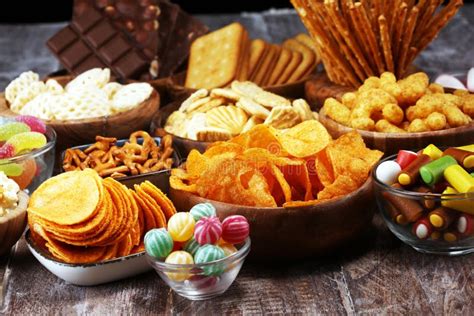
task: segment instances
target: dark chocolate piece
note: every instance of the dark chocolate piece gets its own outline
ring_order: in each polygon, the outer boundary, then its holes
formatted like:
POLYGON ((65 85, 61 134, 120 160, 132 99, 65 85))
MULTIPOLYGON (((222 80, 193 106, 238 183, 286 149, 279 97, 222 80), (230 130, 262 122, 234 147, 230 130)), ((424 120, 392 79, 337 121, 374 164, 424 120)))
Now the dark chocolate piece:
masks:
POLYGON ((116 77, 123 79, 128 78, 138 78, 144 73, 148 72, 149 61, 127 38, 124 33, 119 30, 109 21, 103 18, 101 14, 94 9, 88 9, 81 15, 75 18, 71 23, 48 40, 47 45, 58 58, 65 68, 73 74, 77 75, 89 69, 96 67, 108 67, 116 77))

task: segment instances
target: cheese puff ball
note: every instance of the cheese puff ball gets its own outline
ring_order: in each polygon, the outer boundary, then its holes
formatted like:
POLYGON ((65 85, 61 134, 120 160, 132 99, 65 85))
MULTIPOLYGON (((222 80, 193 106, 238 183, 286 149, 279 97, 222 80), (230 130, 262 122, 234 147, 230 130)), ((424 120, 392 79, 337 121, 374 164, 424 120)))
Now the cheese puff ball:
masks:
POLYGON ((371 118, 365 117, 362 117, 353 119, 350 122, 352 128, 357 129, 363 130, 372 131, 375 129, 375 122, 371 118))
POLYGON ((470 91, 459 89, 456 90, 452 93, 457 96, 462 96, 460 97, 471 94, 468 92, 470 91))
POLYGON ((375 129, 377 132, 394 133, 406 133, 406 131, 392 124, 388 121, 384 119, 380 120, 375 124, 375 129))
POLYGON ((398 85, 399 85, 402 91, 400 96, 398 100, 400 106, 405 105, 403 106, 413 105, 424 95, 427 88, 429 84, 429 79, 426 73, 419 72, 421 73, 416 73, 409 76, 404 79, 398 81, 398 85))
POLYGON ((472 119, 474 119, 474 95, 468 94, 461 97, 462 101, 462 111, 472 119))
POLYGON ((400 128, 406 131, 408 131, 408 130, 410 123, 409 121, 405 121, 401 123, 400 128))
POLYGON ((432 112, 425 120, 426 124, 430 130, 441 130, 446 128, 447 120, 445 115, 441 113, 437 112, 432 112))
POLYGON ((436 94, 438 97, 444 101, 444 105, 450 105, 455 106, 459 108, 461 108, 463 104, 462 97, 451 94, 436 94))
POLYGON ((348 125, 349 123, 351 112, 346 106, 335 99, 333 98, 329 98, 327 99, 326 99, 324 104, 323 109, 326 115, 335 121, 345 125, 348 125))
POLYGON ((373 76, 372 76, 368 78, 367 78, 361 86, 359 87, 358 91, 361 92, 369 90, 376 89, 380 88, 381 84, 381 79, 377 77, 373 76))
POLYGON ((352 109, 356 106, 357 96, 357 94, 353 92, 348 92, 343 95, 341 99, 342 102, 347 108, 352 109))
POLYGON ((410 122, 414 120, 416 118, 415 115, 416 106, 410 106, 405 110, 405 114, 408 121, 410 122))
POLYGON ((385 72, 381 74, 380 79, 380 83, 382 87, 385 84, 392 83, 396 83, 397 81, 396 77, 393 73, 389 72, 385 72))
POLYGON ((373 89, 369 90, 360 92, 357 99, 357 103, 355 108, 362 107, 366 109, 371 112, 376 111, 382 111, 383 107, 387 104, 391 104, 396 103, 396 99, 391 95, 385 91, 381 89, 373 89))
POLYGON ((402 109, 396 104, 386 104, 383 109, 382 112, 384 119, 395 125, 397 125, 401 124, 404 118, 404 113, 402 109))
POLYGON ((383 90, 387 92, 391 95, 397 99, 401 97, 400 96, 402 92, 400 87, 397 83, 397 82, 396 78, 394 74, 390 72, 385 72, 381 75, 380 80, 381 83, 380 88, 383 90))
POLYGON ((431 83, 428 87, 427 91, 425 92, 430 93, 444 93, 444 87, 442 85, 435 83, 431 83))
POLYGON ((418 119, 414 119, 410 124, 408 128, 408 132, 413 133, 421 132, 425 132, 430 130, 424 120, 417 118, 418 119))
MULTIPOLYGON (((409 107, 410 114, 407 113, 407 117, 409 117, 409 120, 412 121, 415 119, 425 119, 430 114, 436 111, 442 106, 444 102, 443 98, 440 98, 441 94, 429 94, 425 95, 419 99, 414 107, 409 107)), ((408 108, 407 111, 408 113, 408 108)))
POLYGON ((443 107, 442 108, 442 113, 446 116, 448 124, 452 127, 457 127, 469 124, 472 120, 468 115, 464 114, 462 110, 455 106, 445 106, 443 107))

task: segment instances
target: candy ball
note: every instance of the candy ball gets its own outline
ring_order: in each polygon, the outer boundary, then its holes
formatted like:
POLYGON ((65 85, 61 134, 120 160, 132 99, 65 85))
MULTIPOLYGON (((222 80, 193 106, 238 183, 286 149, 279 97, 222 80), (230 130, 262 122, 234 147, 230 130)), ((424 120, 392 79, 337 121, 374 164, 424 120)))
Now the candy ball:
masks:
MULTIPOLYGON (((184 251, 177 251, 173 252, 166 258, 165 263, 174 264, 193 264, 194 262, 193 258, 188 252, 184 251)), ((172 280, 180 282, 185 280, 189 278, 190 274, 189 272, 184 272, 185 270, 182 272, 168 272, 166 273, 168 277, 172 280)))
POLYGON ((190 212, 193 216, 196 222, 200 220, 201 218, 206 217, 216 216, 216 210, 214 206, 212 204, 208 203, 200 203, 191 208, 190 212))
POLYGON ((193 238, 192 238, 184 244, 183 249, 189 253, 194 256, 197 250, 198 250, 201 245, 193 238))
POLYGON ((189 213, 180 212, 175 214, 169 219, 168 224, 168 231, 174 241, 184 242, 192 238, 194 230, 195 225, 195 221, 192 215, 189 213))
POLYGON ((249 224, 247 220, 244 216, 238 215, 233 215, 224 219, 222 223, 222 239, 228 243, 233 244, 238 244, 244 241, 249 235, 249 224))
POLYGON ((219 244, 219 246, 224 252, 226 257, 229 256, 234 253, 238 251, 236 247, 234 245, 227 243, 221 243, 223 244, 219 244))
POLYGON ((146 252, 150 255, 156 258, 164 258, 168 256, 171 252, 173 248, 173 240, 171 236, 168 231, 164 227, 159 229, 153 229, 147 232, 144 238, 144 243, 146 252))
POLYGON ((214 216, 209 217, 203 217, 197 222, 195 226, 194 237, 197 242, 201 245, 210 244, 215 244, 220 238, 222 234, 222 225, 219 219, 214 216))
MULTIPOLYGON (((225 258, 225 253, 220 247, 215 245, 208 244, 199 248, 196 253, 194 257, 195 263, 198 264, 206 263, 218 260, 225 258)), ((221 263, 218 263, 202 267, 205 275, 219 275, 223 273, 224 269, 224 265, 221 263)))

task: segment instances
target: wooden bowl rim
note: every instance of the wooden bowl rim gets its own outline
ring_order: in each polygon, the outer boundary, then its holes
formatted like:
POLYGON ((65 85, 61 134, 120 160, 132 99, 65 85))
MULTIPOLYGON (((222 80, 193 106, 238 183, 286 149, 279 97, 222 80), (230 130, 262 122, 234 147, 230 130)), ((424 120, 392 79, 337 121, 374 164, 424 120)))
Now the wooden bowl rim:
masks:
POLYGON ((187 199, 191 196, 201 201, 198 203, 210 203, 215 204, 216 208, 223 206, 229 208, 237 208, 246 209, 252 211, 269 211, 274 212, 303 211, 324 212, 324 209, 321 209, 321 206, 332 206, 329 204, 334 204, 334 206, 352 199, 370 189, 373 184, 373 180, 371 174, 369 174, 367 179, 362 186, 351 192, 349 194, 332 199, 319 203, 315 205, 299 206, 289 207, 261 207, 240 205, 217 201, 205 198, 192 193, 181 190, 173 189, 175 188, 170 187, 170 192, 173 191, 184 195, 187 199))
MULTIPOLYGON (((120 118, 123 116, 127 115, 131 112, 140 110, 146 106, 149 102, 158 103, 159 106, 160 98, 159 94, 156 89, 149 83, 152 88, 152 92, 149 98, 145 100, 135 107, 126 111, 110 115, 97 117, 79 119, 75 120, 47 120, 43 119, 41 120, 47 124, 54 125, 79 125, 84 124, 101 121, 107 122, 109 120, 120 118)), ((5 92, 0 92, 0 98, 3 98, 6 105, 9 110, 15 115, 20 115, 10 110, 10 106, 9 102, 5 99, 5 92)), ((68 75, 64 75, 66 76, 51 77, 47 78, 57 80, 61 78, 74 78, 74 76, 68 75)))
POLYGON ((440 136, 445 136, 449 135, 458 134, 467 131, 474 131, 474 121, 466 125, 461 126, 437 131, 420 132, 412 133, 388 133, 369 131, 351 128, 333 120, 325 114, 324 107, 319 112, 319 119, 322 124, 327 128, 326 123, 337 127, 344 133, 348 133, 355 130, 363 137, 379 138, 394 139, 418 139, 427 136, 433 137, 440 136))
POLYGON ((10 212, 8 213, 4 216, 0 216, 0 225, 7 225, 10 221, 22 216, 26 213, 29 199, 29 196, 23 191, 19 191, 18 195, 19 199, 17 207, 10 212))

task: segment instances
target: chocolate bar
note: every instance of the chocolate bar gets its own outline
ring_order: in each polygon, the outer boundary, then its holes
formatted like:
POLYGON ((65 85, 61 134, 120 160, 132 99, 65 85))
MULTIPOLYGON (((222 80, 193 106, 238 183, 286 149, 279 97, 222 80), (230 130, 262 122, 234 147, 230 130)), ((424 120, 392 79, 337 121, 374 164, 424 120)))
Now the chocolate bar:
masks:
POLYGON ((128 78, 138 78, 148 70, 150 63, 146 56, 138 49, 133 46, 127 38, 125 34, 119 30, 108 20, 103 18, 99 11, 93 9, 89 9, 77 17, 68 25, 48 40, 47 45, 51 51, 55 54, 65 68, 73 74, 77 75, 86 70, 96 67, 108 67, 116 77, 123 79, 128 78))
POLYGON ((89 10, 98 10, 101 14, 109 19, 118 29, 123 31, 134 42, 138 48, 142 50, 150 62, 157 58, 158 40, 158 33, 159 25, 157 18, 160 14, 160 9, 157 5, 157 0, 118 0, 114 1, 104 0, 75 0, 74 5, 73 20, 82 17, 82 15, 87 14, 89 10))

